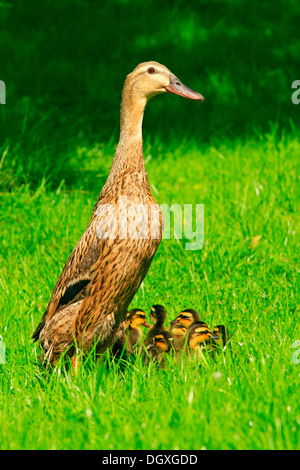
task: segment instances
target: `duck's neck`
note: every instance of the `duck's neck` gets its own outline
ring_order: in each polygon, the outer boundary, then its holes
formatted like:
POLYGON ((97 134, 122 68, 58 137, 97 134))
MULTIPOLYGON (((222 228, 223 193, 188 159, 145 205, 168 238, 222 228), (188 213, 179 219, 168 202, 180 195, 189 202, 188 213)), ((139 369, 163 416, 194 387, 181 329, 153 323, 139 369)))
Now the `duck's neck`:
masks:
POLYGON ((143 155, 142 126, 144 111, 146 103, 146 99, 137 98, 125 84, 122 96, 120 131, 120 138, 113 161, 110 174, 110 178, 115 179, 125 173, 140 172, 146 175, 143 155))

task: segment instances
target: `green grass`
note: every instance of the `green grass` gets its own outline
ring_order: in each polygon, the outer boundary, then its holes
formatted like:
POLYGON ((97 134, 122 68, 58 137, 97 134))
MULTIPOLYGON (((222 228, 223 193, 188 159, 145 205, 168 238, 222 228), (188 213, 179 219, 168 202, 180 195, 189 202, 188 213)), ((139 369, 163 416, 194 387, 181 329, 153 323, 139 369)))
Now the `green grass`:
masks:
POLYGON ((296 137, 284 135, 274 128, 269 134, 251 139, 201 145, 195 140, 168 147, 158 140, 152 144, 146 138, 145 149, 150 185, 158 203, 201 203, 205 205, 205 243, 201 251, 185 251, 184 240, 163 240, 142 287, 131 304, 149 311, 152 304, 160 303, 166 306, 169 321, 182 308, 195 307, 210 324, 227 323, 232 333, 232 354, 200 367, 187 363, 171 364, 163 371, 144 365, 139 358, 134 364, 121 369, 116 365, 108 370, 99 364, 81 369, 77 377, 55 373, 48 381, 44 380, 36 364, 38 349, 30 337, 45 308, 55 282, 70 252, 87 225, 98 193, 109 170, 114 144, 79 147, 69 163, 74 185, 61 184, 55 188, 43 181, 32 187, 28 184, 13 187, 1 194, 0 216, 2 245, 0 279, 2 295, 0 332, 7 347, 7 364, 0 366, 0 448, 23 449, 299 449, 300 414, 299 401, 300 365, 292 362, 292 342, 300 338, 299 319, 299 266, 297 257, 299 218, 296 195, 297 167, 300 145, 296 137), (256 248, 250 244, 259 234, 261 238, 256 248))

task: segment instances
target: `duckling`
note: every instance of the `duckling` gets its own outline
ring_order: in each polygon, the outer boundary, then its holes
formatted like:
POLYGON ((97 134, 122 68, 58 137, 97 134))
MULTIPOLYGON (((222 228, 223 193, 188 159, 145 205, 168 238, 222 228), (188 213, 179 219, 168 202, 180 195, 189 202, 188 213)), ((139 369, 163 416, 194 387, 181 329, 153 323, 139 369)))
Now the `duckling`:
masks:
POLYGON ((147 347, 147 351, 150 358, 160 364, 161 367, 164 367, 166 362, 164 356, 169 353, 176 352, 176 348, 174 347, 172 334, 166 330, 157 334, 152 338, 152 342, 147 347))
POLYGON ((213 328, 213 332, 218 338, 219 339, 215 341, 221 341, 223 345, 224 348, 230 338, 230 336, 229 329, 223 325, 218 325, 213 328))
POLYGON ((146 314, 142 309, 137 308, 130 310, 127 314, 126 325, 125 330, 121 338, 113 345, 112 350, 112 354, 116 357, 120 358, 123 350, 129 355, 133 354, 133 349, 135 345, 139 342, 142 336, 142 331, 141 326, 148 328, 150 327, 146 320, 146 314))
POLYGON ((197 311, 193 309, 185 309, 179 313, 175 319, 170 322, 171 326, 172 325, 176 323, 179 323, 184 326, 188 328, 195 322, 200 320, 199 315, 197 311))
POLYGON ((166 319, 166 312, 165 308, 161 305, 153 305, 151 308, 150 315, 151 321, 152 319, 153 324, 149 329, 148 334, 144 342, 145 346, 146 346, 151 343, 152 343, 153 338, 159 333, 164 331, 168 331, 164 324, 166 319))
POLYGON ((186 338, 187 331, 188 331, 187 327, 179 323, 174 323, 173 325, 172 323, 171 329, 170 331, 174 338, 174 344, 178 349, 182 349, 184 346, 186 338))
POLYGON ((161 241, 163 220, 162 212, 151 193, 143 156, 142 124, 145 107, 150 98, 162 93, 173 93, 189 99, 203 101, 203 96, 187 87, 166 67, 154 61, 140 63, 126 78, 122 94, 120 129, 120 137, 109 175, 96 203, 88 226, 70 255, 55 285, 45 312, 32 336, 34 341, 38 341, 42 352, 41 361, 52 369, 61 355, 66 352, 71 357, 80 349, 85 355, 97 343, 97 355, 102 353, 118 339, 122 333, 118 326, 126 319, 128 307, 147 273, 161 241), (143 208, 143 218, 137 207, 143 208))
POLYGON ((130 322, 129 323, 128 340, 127 347, 128 351, 132 352, 133 347, 141 340, 142 336, 142 331, 141 326, 144 326, 146 328, 150 328, 150 326, 146 320, 146 313, 142 310, 137 308, 133 309, 129 312, 129 318, 130 322))
POLYGON ((214 350, 221 349, 222 347, 223 352, 225 352, 230 336, 228 328, 223 325, 216 325, 213 329, 213 333, 215 334, 216 338, 211 340, 211 348, 214 350))
POLYGON ((214 339, 218 339, 217 335, 211 332, 210 328, 206 324, 202 322, 196 322, 189 328, 188 339, 188 351, 195 356, 199 355, 198 354, 199 350, 206 348, 212 338, 214 339))

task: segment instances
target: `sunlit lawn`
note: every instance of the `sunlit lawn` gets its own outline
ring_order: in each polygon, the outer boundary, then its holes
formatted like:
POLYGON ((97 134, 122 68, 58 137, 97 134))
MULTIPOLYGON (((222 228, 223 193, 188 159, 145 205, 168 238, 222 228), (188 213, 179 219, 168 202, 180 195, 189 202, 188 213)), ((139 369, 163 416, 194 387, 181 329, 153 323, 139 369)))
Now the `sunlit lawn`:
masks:
POLYGON ((109 169, 113 153, 113 145, 79 147, 69 167, 75 184, 67 187, 63 183, 55 189, 43 181, 33 188, 27 185, 12 188, 1 194, 0 212, 2 245, 0 266, 1 300, 0 332, 6 344, 6 364, 0 366, 0 447, 12 449, 249 449, 299 449, 300 414, 299 403, 299 387, 300 365, 292 361, 293 341, 300 339, 299 318, 299 273, 297 235, 299 220, 296 201, 297 161, 300 149, 297 139, 271 134, 249 140, 202 146, 195 140, 176 146, 145 140, 145 157, 151 190, 159 204, 204 204, 205 222, 204 247, 198 251, 185 251, 186 240, 163 240, 147 276, 132 303, 148 311, 153 303, 165 304, 170 321, 182 307, 195 307, 210 325, 225 323, 232 333, 231 354, 200 366, 188 363, 171 364, 163 371, 142 363, 141 358, 121 370, 117 365, 108 370, 99 364, 81 369, 77 377, 55 374, 46 383, 36 364, 38 349, 30 338, 46 306, 54 284, 70 252, 87 225, 92 209, 109 169))

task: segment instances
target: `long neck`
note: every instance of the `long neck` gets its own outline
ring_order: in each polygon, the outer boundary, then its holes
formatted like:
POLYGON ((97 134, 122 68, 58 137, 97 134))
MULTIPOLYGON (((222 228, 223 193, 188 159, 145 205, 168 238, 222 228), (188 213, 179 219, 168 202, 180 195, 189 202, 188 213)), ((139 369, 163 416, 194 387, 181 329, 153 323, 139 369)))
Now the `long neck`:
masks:
POLYGON ((122 97, 120 127, 120 138, 113 161, 109 177, 109 179, 115 179, 123 173, 126 172, 141 172, 146 174, 143 156, 142 126, 144 111, 147 99, 136 96, 132 91, 130 84, 125 82, 122 97))

